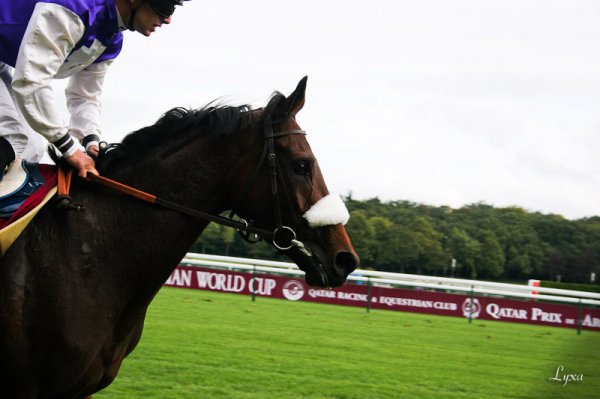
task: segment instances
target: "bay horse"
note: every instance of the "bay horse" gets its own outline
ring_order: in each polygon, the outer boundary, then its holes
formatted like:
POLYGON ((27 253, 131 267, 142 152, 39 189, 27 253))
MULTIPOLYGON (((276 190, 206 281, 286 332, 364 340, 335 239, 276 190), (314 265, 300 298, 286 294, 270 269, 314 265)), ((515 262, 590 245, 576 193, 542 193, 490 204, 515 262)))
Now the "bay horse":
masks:
MULTIPOLYGON (((74 180, 71 187, 71 196, 85 207, 83 211, 73 212, 46 205, 0 261, 0 397, 18 399, 43 398, 84 398, 109 385, 115 378, 124 358, 134 349, 140 338, 147 308, 155 295, 209 222, 169 209, 158 207, 84 180, 74 180)), ((265 108, 256 109, 246 106, 209 105, 199 110, 176 108, 166 113, 157 123, 126 136, 122 142, 102 149, 96 164, 102 175, 164 198, 183 207, 215 215, 231 209, 245 220, 246 232, 267 231, 265 239, 293 260, 305 272, 307 284, 324 287, 340 286, 358 265, 358 259, 339 217, 335 215, 327 222, 327 207, 319 206, 320 201, 331 197, 312 151, 296 120, 296 115, 304 105, 306 82, 304 77, 290 97, 276 92, 265 108), (306 216, 318 207, 314 221, 306 216)))

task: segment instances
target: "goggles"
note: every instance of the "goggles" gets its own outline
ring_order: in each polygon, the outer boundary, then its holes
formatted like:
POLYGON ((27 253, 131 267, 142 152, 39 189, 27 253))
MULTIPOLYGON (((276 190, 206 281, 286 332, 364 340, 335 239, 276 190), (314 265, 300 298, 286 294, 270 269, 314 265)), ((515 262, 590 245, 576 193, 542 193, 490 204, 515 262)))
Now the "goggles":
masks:
POLYGON ((160 16, 163 18, 168 18, 174 13, 176 5, 181 5, 181 1, 175 0, 150 0, 148 3, 151 8, 160 16))

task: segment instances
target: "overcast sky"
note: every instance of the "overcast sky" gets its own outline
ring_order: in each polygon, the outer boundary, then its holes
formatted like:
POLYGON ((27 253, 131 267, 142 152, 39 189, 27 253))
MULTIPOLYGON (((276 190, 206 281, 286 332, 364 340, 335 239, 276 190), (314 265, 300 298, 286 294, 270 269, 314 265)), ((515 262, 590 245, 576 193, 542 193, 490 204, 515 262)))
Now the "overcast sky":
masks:
POLYGON ((600 214, 600 1, 501 0, 438 0, 285 0, 192 0, 176 11, 172 21, 148 38, 126 31, 123 52, 111 68, 105 82, 103 120, 105 139, 117 141, 130 131, 154 122, 164 111, 175 106, 199 107, 219 97, 230 103, 263 106, 274 89, 289 94, 301 77, 308 74, 307 102, 297 121, 309 132, 309 140, 325 174, 331 192, 350 193, 357 199, 407 200, 425 204, 458 207, 480 201, 498 207, 516 205, 531 211, 559 214, 572 219, 600 214))

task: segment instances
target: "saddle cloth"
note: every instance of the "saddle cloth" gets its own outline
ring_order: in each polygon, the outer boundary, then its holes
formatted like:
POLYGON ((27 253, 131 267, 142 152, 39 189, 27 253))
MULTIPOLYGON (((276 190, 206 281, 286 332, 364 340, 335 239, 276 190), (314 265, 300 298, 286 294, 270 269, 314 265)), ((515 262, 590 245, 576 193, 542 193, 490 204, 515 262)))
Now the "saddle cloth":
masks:
POLYGON ((17 162, 13 162, 3 176, 0 176, 0 218, 7 218, 13 215, 16 211, 27 199, 30 195, 43 185, 44 181, 38 170, 37 164, 30 163, 20 160, 15 161, 17 162))
POLYGON ((24 162, 15 162, 10 168, 15 168, 15 163, 18 170, 13 172, 9 169, 0 183, 0 229, 0 257, 3 255, 37 213, 55 194, 57 190, 57 170, 55 165, 37 164, 31 164, 24 162), (10 176, 9 180, 5 182, 6 176, 10 176))

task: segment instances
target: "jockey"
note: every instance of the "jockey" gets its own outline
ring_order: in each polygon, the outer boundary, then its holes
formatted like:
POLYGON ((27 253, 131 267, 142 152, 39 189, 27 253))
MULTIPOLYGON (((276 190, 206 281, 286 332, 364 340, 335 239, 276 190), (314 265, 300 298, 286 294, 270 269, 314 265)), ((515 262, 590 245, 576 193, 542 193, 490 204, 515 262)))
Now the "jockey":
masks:
POLYGON ((0 180, 7 166, 18 157, 31 162, 38 162, 43 155, 44 145, 38 133, 55 146, 78 172, 81 177, 86 177, 88 172, 97 174, 94 161, 88 154, 97 155, 100 138, 99 118, 100 114, 100 98, 103 82, 107 69, 120 52, 122 45, 122 31, 126 29, 148 36, 163 24, 169 24, 176 5, 181 5, 184 0, 2 0, 0 11, 0 180), (70 116, 70 124, 63 121, 55 105, 52 84, 53 79, 71 77, 65 92, 70 116))

